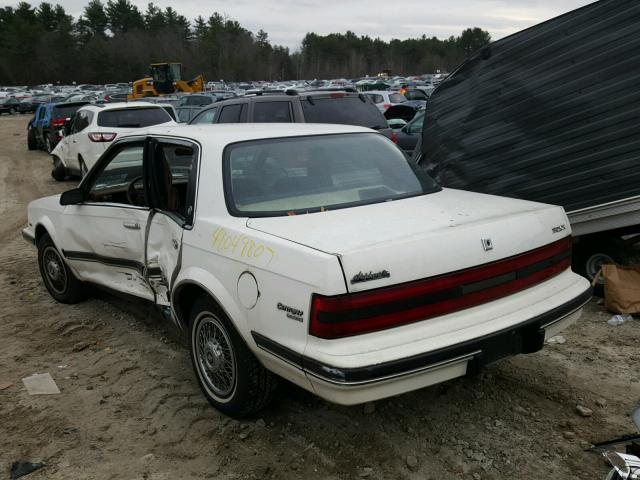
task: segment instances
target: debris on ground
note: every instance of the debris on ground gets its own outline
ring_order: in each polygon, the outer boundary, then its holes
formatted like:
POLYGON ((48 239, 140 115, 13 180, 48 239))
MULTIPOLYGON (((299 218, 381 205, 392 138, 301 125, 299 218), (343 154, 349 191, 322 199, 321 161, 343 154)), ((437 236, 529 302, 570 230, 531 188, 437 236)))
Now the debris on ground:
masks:
POLYGON ((10 472, 10 480, 14 480, 29 474, 44 467, 46 465, 43 463, 34 463, 26 461, 17 461, 12 464, 10 472))
POLYGON ((617 314, 611 317, 607 322, 610 325, 615 326, 620 325, 626 322, 633 320, 633 316, 629 315, 617 314))
POLYGON ((14 385, 12 382, 2 382, 4 383, 0 383, 0 391, 7 389, 14 385))
POLYGON ((557 335, 550 338, 546 341, 546 343, 551 344, 564 344, 566 343, 566 339, 564 336, 560 335, 557 335))
POLYGON ((576 411, 580 416, 585 417, 591 417, 593 413, 594 412, 590 409, 586 407, 581 405, 577 405, 576 407, 576 411))
POLYGON ((43 374, 34 374, 28 377, 23 378, 22 381, 26 388, 29 395, 38 395, 59 394, 60 390, 49 373, 48 372, 43 374))
POLYGON ((418 464, 418 460, 416 456, 412 455, 408 455, 406 458, 406 462, 407 466, 411 469, 413 469, 417 468, 418 464))

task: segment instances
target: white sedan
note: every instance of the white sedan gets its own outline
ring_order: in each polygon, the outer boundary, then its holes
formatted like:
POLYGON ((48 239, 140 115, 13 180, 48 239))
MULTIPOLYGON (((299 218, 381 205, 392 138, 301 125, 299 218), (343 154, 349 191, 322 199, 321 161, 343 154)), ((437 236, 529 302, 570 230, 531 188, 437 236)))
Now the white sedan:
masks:
POLYGON ((175 118, 171 116, 168 109, 173 107, 145 102, 132 102, 128 103, 116 103, 101 105, 85 105, 78 110, 63 130, 64 137, 51 152, 54 163, 52 175, 55 180, 63 180, 69 175, 75 175, 84 176, 117 137, 140 128, 145 128, 156 125, 176 125, 175 118))
POLYGON ((369 129, 350 126, 302 124, 226 125, 155 127, 114 142, 76 189, 31 202, 24 237, 37 245, 39 266, 46 288, 55 299, 69 304, 83 299, 86 282, 130 294, 169 309, 177 326, 189 335, 193 367, 204 394, 215 407, 232 416, 249 415, 268 404, 279 375, 333 403, 356 404, 410 391, 463 375, 506 356, 540 350, 546 339, 576 320, 590 297, 590 285, 570 269, 571 241, 569 224, 562 208, 535 203, 442 188, 406 158, 389 140, 369 129))

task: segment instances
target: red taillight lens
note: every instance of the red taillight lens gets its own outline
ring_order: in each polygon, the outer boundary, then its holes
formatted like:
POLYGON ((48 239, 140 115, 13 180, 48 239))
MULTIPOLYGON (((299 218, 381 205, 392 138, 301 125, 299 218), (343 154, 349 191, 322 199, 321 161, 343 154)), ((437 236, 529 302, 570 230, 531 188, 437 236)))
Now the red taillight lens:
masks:
POLYGON ((55 127, 60 127, 64 126, 65 120, 66 119, 60 118, 54 118, 52 121, 52 126, 55 127))
POLYGON ((93 133, 88 133, 88 136, 91 141, 96 142, 109 142, 113 141, 117 134, 115 133, 107 133, 91 132, 93 133))
POLYGON ((313 296, 311 308, 310 334, 321 338, 332 339, 381 330, 410 323, 476 306, 517 292, 541 282, 569 268, 571 264, 571 238, 569 237, 543 247, 513 257, 465 270, 395 286, 365 292, 329 297, 317 294, 313 296))
POLYGON ((391 136, 391 141, 396 144, 398 143, 398 136, 396 132, 394 131, 392 131, 391 136))
POLYGON ((345 93, 332 93, 328 96, 330 96, 330 98, 340 98, 345 97, 345 93))
POLYGON ((392 106, 391 104, 383 104, 384 111, 385 110, 386 110, 392 106))

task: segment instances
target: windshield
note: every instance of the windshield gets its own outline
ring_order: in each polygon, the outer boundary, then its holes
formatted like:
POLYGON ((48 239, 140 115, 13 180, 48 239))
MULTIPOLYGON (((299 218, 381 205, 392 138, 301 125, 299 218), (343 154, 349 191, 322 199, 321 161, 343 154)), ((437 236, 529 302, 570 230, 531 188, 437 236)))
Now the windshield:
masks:
POLYGON ((358 133, 259 140, 239 143, 228 146, 224 152, 225 188, 228 208, 232 214, 239 216, 257 217, 302 214, 381 202, 425 194, 438 190, 438 185, 418 167, 409 162, 399 149, 384 137, 375 133, 358 133))
POLYGON ((151 107, 147 108, 133 108, 118 110, 101 111, 98 115, 97 125, 102 127, 123 128, 135 128, 146 127, 168 122, 172 120, 168 113, 161 107, 151 107))
POLYGON ((53 112, 53 117, 57 119, 62 118, 68 118, 72 117, 75 112, 84 105, 77 105, 75 106, 58 106, 54 107, 53 112))

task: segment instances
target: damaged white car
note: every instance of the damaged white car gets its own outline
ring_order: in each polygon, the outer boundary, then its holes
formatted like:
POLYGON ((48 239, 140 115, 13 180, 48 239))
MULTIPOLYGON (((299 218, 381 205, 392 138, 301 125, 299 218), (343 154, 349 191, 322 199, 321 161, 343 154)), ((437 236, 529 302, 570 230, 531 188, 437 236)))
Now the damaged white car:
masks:
POLYGON ((463 375, 509 355, 538 351, 546 339, 576 320, 591 294, 588 282, 570 270, 571 241, 569 222, 559 207, 442 188, 403 156, 393 143, 369 129, 350 126, 301 124, 247 124, 149 128, 144 134, 118 139, 74 190, 31 202, 24 237, 37 245, 39 266, 47 289, 56 300, 69 303, 83 299, 85 282, 128 293, 170 309, 177 326, 189 333, 193 366, 204 394, 215 407, 232 416, 249 415, 268 404, 279 375, 333 403, 355 404, 403 393, 463 375))

